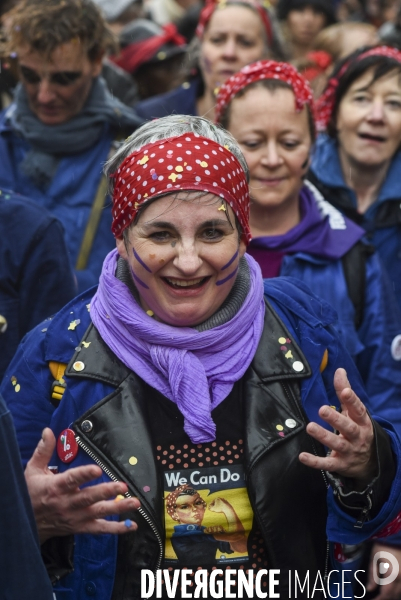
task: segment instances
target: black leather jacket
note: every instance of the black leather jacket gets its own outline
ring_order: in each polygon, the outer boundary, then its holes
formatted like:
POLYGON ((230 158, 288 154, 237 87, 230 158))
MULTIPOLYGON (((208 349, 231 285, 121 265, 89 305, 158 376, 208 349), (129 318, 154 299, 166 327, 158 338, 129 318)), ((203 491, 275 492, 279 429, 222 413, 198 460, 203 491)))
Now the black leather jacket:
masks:
MULTIPOLYGON (((324 455, 326 450, 306 433, 307 416, 304 411, 300 395, 300 380, 311 376, 311 370, 301 349, 293 341, 292 348, 294 359, 304 364, 303 373, 296 373, 282 352, 277 352, 277 338, 292 337, 274 310, 267 303, 264 331, 256 354, 242 381, 244 404, 244 465, 249 496, 255 517, 265 540, 269 568, 280 569, 280 593, 282 598, 288 598, 288 571, 296 570, 303 579, 309 570, 311 580, 319 570, 322 577, 330 569, 326 527, 327 513, 326 498, 328 482, 326 473, 303 466, 297 457, 301 451, 324 455), (290 418, 296 420, 296 426, 281 437, 277 436, 276 424, 283 423, 290 418)), ((140 598, 140 569, 158 569, 162 563, 164 545, 163 502, 163 490, 156 466, 155 454, 144 407, 157 392, 121 363, 104 343, 95 328, 91 325, 83 338, 85 342, 91 342, 89 353, 84 347, 72 357, 66 371, 67 378, 84 378, 104 382, 117 388, 73 423, 79 445, 98 463, 111 478, 126 481, 131 495, 137 496, 141 502, 141 509, 135 514, 139 529, 133 538, 135 562, 131 567, 137 572, 138 598, 140 598), (128 460, 133 451, 133 439, 138 460, 136 467, 132 467, 128 460), (85 363, 85 372, 76 372, 72 366, 77 359, 85 363), (151 487, 152 494, 144 494, 143 486, 151 487)), ((347 503, 357 519, 365 506, 381 504, 390 484, 380 476, 365 494, 351 494, 347 503)), ((393 461, 387 435, 377 425, 377 441, 383 460, 393 461)))

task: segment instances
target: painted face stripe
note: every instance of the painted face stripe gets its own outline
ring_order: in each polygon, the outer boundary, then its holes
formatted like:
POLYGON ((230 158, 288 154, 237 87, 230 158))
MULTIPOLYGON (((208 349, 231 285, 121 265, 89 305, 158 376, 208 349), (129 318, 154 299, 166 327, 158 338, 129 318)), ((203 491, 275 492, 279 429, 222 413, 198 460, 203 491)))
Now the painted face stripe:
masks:
POLYGON ((133 253, 135 258, 145 269, 146 270, 150 273, 152 273, 152 272, 148 266, 147 266, 136 252, 134 248, 133 250, 133 253))
POLYGON ((224 265, 221 269, 222 271, 229 267, 237 257, 239 253, 239 250, 236 251, 236 252, 226 265, 224 265))
POLYGON ((235 276, 238 270, 238 265, 235 270, 229 275, 224 279, 216 282, 216 285, 221 285, 225 283, 233 277, 235 276))
POLYGON ((144 288, 146 289, 150 289, 149 288, 140 278, 136 276, 133 270, 131 269, 132 274, 135 281, 144 288))

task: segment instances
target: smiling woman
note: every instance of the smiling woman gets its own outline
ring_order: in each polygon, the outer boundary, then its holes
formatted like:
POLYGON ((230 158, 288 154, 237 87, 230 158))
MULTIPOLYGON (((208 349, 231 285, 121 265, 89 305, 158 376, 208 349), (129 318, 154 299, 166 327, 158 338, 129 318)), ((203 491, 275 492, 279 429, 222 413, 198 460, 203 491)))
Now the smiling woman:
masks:
POLYGON ((339 64, 318 104, 318 125, 322 133, 318 139, 312 162, 310 177, 313 182, 333 205, 366 229, 388 272, 401 308, 401 255, 400 210, 401 189, 399 176, 401 161, 400 147, 401 141, 401 52, 394 48, 379 46, 372 48, 359 50, 339 64))
MULTIPOLYGON (((401 318, 394 309, 395 300, 377 256, 371 254, 363 240, 364 231, 329 205, 315 187, 305 182, 313 142, 315 137, 314 106, 309 85, 291 65, 270 61, 260 61, 243 69, 228 80, 220 90, 216 112, 219 120, 236 138, 247 161, 250 174, 249 184, 251 197, 250 225, 253 238, 247 250, 259 263, 266 278, 282 275, 294 277, 308 284, 312 290, 331 304, 338 314, 338 331, 359 369, 372 403, 381 404, 386 397, 387 417, 401 429, 401 418, 398 407, 398 399, 401 393, 401 372, 395 347, 401 333, 401 318), (388 377, 383 375, 389 371, 393 374, 388 377)), ((398 76, 393 73, 381 85, 379 94, 374 84, 369 87, 371 73, 367 80, 358 79, 340 105, 338 119, 341 156, 344 145, 355 155, 359 152, 372 161, 378 160, 380 142, 370 140, 369 147, 355 135, 355 130, 372 102, 378 115, 383 110, 389 113, 388 120, 395 132, 401 127, 401 114, 398 108, 398 76), (352 135, 357 142, 350 144, 352 135)), ((395 134, 390 149, 394 153, 394 141, 399 138, 395 134)), ((369 130, 364 126, 363 133, 369 130)))
POLYGON ((257 0, 230 0, 223 2, 208 0, 201 12, 197 32, 197 37, 189 48, 190 60, 194 63, 191 67, 191 81, 173 91, 140 103, 136 107, 138 114, 147 119, 174 113, 199 114, 213 121, 216 91, 226 79, 245 65, 264 57, 274 55, 283 56, 273 20, 265 5, 257 0))
MULTIPOLYGON (((98 286, 75 299, 46 326, 33 331, 19 349, 1 391, 9 402, 25 458, 30 454, 44 426, 49 425, 59 439, 55 461, 60 471, 50 482, 81 471, 72 467, 97 464, 102 468, 102 481, 126 481, 129 496, 138 496, 141 506, 133 505, 110 532, 128 531, 118 542, 107 534, 94 541, 90 536, 101 531, 98 517, 82 524, 68 492, 49 504, 40 497, 36 514, 46 513, 47 532, 51 522, 53 535, 85 533, 63 541, 74 556, 75 570, 58 562, 61 548, 51 554, 56 590, 71 589, 71 598, 79 597, 86 583, 96 581, 99 600, 129 600, 142 597, 141 570, 173 567, 212 570, 218 566, 256 570, 264 577, 263 568, 296 569, 301 578, 330 569, 326 535, 353 543, 379 532, 401 510, 401 497, 391 491, 396 469, 389 436, 368 414, 359 397, 368 402, 352 362, 330 325, 335 317, 331 309, 299 284, 282 281, 264 284, 259 267, 244 251, 250 240, 247 168, 243 155, 232 136, 206 119, 176 115, 145 124, 125 141, 106 167, 113 198, 113 230, 118 248, 106 257, 98 286), (52 386, 48 363, 63 367, 64 392, 56 408, 46 401, 52 386), (321 469, 335 472, 329 493, 321 469), (362 512, 364 519, 362 530, 353 527, 362 512), (39 385, 28 384, 33 374, 39 385), (287 519, 290 512, 298 527, 287 519), (18 380, 18 395, 12 383, 18 380), (71 447, 66 455, 66 439, 71 447)), ((280 582, 281 595, 288 598, 287 577, 280 582)), ((101 514, 110 514, 110 502, 105 502, 101 514)), ((75 495, 91 493, 74 488, 75 495)), ((90 486, 92 494, 104 486, 90 486)), ((43 518, 38 518, 38 527, 43 531, 43 518)), ((127 501, 118 496, 116 506, 127 501)), ((394 454, 401 454, 396 440, 394 454)), ((63 545, 61 537, 50 542, 63 545)))
POLYGON ((234 278, 238 269, 238 263, 245 250, 244 242, 239 243, 238 231, 227 218, 217 218, 219 207, 224 207, 223 215, 229 212, 232 223, 236 218, 231 208, 219 198, 209 194, 203 194, 200 198, 198 192, 185 193, 176 195, 174 200, 168 197, 161 198, 157 203, 153 203, 138 219, 136 224, 126 237, 126 241, 119 239, 117 245, 120 255, 127 260, 131 267, 132 275, 141 288, 141 305, 146 310, 151 310, 158 319, 173 325, 189 326, 198 325, 213 315, 225 299, 227 292, 225 284, 234 283, 234 278), (146 262, 140 257, 145 257, 146 262))

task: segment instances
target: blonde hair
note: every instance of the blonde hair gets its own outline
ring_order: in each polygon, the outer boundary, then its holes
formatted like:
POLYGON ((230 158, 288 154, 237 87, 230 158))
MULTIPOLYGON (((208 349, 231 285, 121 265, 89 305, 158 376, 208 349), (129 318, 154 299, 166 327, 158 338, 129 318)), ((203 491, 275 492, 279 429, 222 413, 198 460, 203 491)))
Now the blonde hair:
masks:
POLYGON ((346 38, 350 39, 350 36, 357 30, 366 32, 367 35, 371 34, 372 40, 372 45, 374 45, 374 37, 376 36, 377 32, 376 28, 372 25, 366 23, 352 22, 345 22, 332 25, 321 30, 315 39, 313 46, 314 50, 319 50, 324 51, 331 55, 334 63, 335 63, 358 49, 356 47, 352 47, 348 52, 346 49, 346 38))

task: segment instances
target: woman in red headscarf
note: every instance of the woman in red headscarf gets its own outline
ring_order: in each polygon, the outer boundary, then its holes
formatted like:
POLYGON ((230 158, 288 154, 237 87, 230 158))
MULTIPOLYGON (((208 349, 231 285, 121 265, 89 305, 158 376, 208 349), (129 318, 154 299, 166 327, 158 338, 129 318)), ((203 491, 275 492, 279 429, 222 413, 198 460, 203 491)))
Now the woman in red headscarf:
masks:
POLYGON ((291 65, 269 61, 260 61, 243 69, 228 80, 219 91, 216 114, 218 121, 234 135, 244 153, 250 172, 250 191, 252 200, 250 222, 253 238, 247 251, 258 261, 266 278, 282 275, 296 277, 308 285, 314 292, 332 305, 338 313, 338 331, 358 366, 373 405, 385 405, 388 420, 398 424, 401 432, 401 416, 398 399, 401 395, 401 371, 398 360, 397 343, 401 333, 401 317, 397 312, 396 301, 376 256, 363 240, 364 231, 329 204, 315 187, 305 180, 309 164, 310 151, 315 137, 314 105, 309 84, 291 65))
POLYGON ((281 571, 275 591, 289 598, 289 575, 318 580, 336 564, 327 539, 354 543, 380 533, 384 525, 399 528, 401 466, 391 453, 401 457, 401 446, 390 431, 371 419, 363 405, 368 401, 353 363, 333 330, 334 312, 300 284, 282 280, 264 284, 258 264, 245 251, 250 239, 247 167, 237 143, 227 132, 203 118, 175 115, 147 123, 126 140, 106 168, 113 188, 113 227, 117 248, 106 257, 98 289, 88 290, 47 323, 27 335, 7 373, 1 390, 12 412, 24 461, 29 457, 45 426, 50 426, 57 438, 57 451, 51 460, 58 473, 48 474, 46 457, 52 456, 51 433, 47 428, 36 462, 48 488, 32 498, 40 534, 52 567, 55 595, 71 600, 96 593, 98 600, 129 600, 151 596, 155 570, 158 596, 164 579, 163 597, 181 598, 191 582, 195 591, 205 580, 204 591, 229 597, 235 580, 247 596, 266 593, 267 568, 281 571), (121 496, 92 508, 92 499, 107 499, 112 480, 119 483, 121 496), (104 483, 79 489, 87 469, 104 483), (104 521, 101 517, 114 512, 123 513, 121 521, 104 521), (170 595, 165 594, 171 570, 175 569, 170 595), (50 365, 57 368, 57 381, 51 376, 50 365))
MULTIPOLYGON (((332 76, 325 91, 318 102, 318 124, 321 134, 318 138, 309 176, 328 201, 367 231, 370 242, 375 246, 388 273, 400 307, 401 303, 401 185, 400 181, 401 161, 401 52, 394 48, 380 46, 359 51, 341 62, 332 76)), ((401 338, 397 352, 397 359, 401 360, 401 338)))
POLYGON ((401 337, 401 322, 393 292, 384 274, 379 261, 362 239, 364 232, 327 202, 317 188, 304 179, 308 169, 310 152, 315 136, 314 108, 311 91, 306 81, 291 65, 270 61, 261 61, 243 69, 224 83, 218 95, 217 118, 236 138, 245 156, 250 172, 251 213, 250 225, 253 238, 247 250, 260 264, 264 277, 289 276, 297 278, 334 307, 338 314, 337 327, 364 380, 372 410, 381 405, 385 417, 401 431, 401 412, 399 406, 401 391, 401 372, 399 360, 399 348, 401 337))
POLYGON ((145 119, 151 119, 173 114, 201 115, 213 121, 216 91, 228 77, 247 64, 268 56, 280 56, 280 47, 270 14, 258 0, 229 0, 224 2, 208 1, 202 11, 197 30, 197 38, 189 51, 191 61, 197 63, 189 80, 173 91, 139 103, 135 107, 138 114, 145 119))

